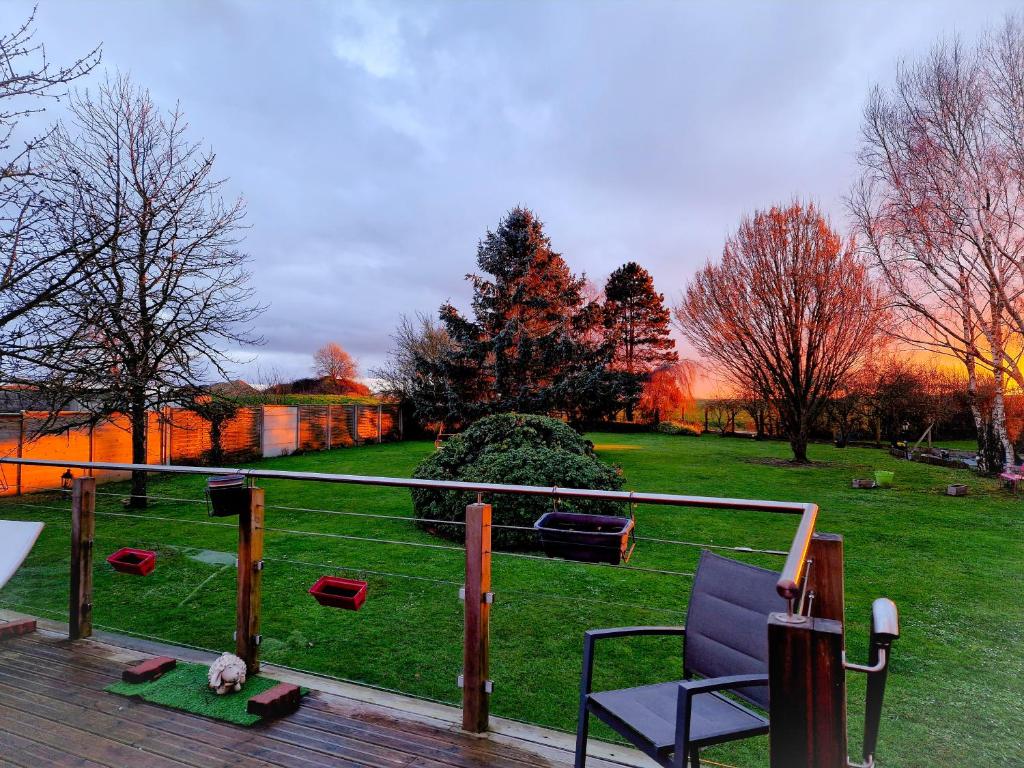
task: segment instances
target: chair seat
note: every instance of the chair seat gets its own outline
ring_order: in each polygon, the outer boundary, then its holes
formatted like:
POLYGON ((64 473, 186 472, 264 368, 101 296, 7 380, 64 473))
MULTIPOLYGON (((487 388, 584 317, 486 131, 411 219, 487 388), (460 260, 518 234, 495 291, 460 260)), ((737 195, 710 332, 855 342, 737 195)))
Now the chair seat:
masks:
MULTIPOLYGON (((620 731, 617 725, 623 724, 662 755, 674 752, 676 733, 676 716, 679 686, 678 681, 652 685, 593 693, 589 697, 591 711, 629 739, 631 734, 620 731), (609 721, 608 716, 619 723, 609 721)), ((690 742, 695 746, 712 744, 722 741, 768 733, 768 719, 715 692, 696 694, 692 699, 691 727, 690 742)))

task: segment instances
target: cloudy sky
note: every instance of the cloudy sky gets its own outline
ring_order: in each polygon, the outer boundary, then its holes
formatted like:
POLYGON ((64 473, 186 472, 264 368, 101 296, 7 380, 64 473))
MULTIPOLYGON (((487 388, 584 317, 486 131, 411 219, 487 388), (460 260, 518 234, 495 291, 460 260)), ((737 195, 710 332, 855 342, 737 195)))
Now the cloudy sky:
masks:
MULTIPOLYGON (((555 244, 573 268, 599 282, 625 260, 637 260, 651 271, 658 287, 673 302, 695 267, 715 256, 743 213, 800 195, 818 201, 841 227, 847 223, 841 202, 854 177, 860 111, 871 84, 889 82, 900 59, 917 57, 944 34, 973 38, 1020 2, 847 2, 523 2, 228 2, 39 0, 37 29, 51 59, 66 60, 102 42, 104 68, 127 71, 163 105, 182 104, 193 132, 216 150, 218 170, 249 203, 248 249, 260 298, 270 306, 258 325, 267 342, 238 373, 248 378, 307 375, 315 347, 335 339, 357 356, 365 370, 381 361, 400 313, 433 312, 445 298, 465 306, 477 239, 511 207, 522 203, 538 212, 555 244)), ((8 28, 28 13, 32 2, 0 4, 0 21, 8 28)))

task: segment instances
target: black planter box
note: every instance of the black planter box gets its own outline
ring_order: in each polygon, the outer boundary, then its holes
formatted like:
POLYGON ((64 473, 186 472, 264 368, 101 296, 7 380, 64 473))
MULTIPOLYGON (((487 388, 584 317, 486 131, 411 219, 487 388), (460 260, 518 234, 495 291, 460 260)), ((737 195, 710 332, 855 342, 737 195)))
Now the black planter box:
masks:
POLYGON ((625 517, 557 512, 548 512, 535 522, 534 527, 538 532, 546 556, 576 561, 615 564, 628 561, 633 549, 629 542, 634 528, 634 519, 625 517))
POLYGON ((246 477, 241 474, 215 476, 208 479, 206 491, 209 502, 209 515, 218 517, 239 515, 242 511, 248 509, 250 505, 251 490, 246 484, 246 477))

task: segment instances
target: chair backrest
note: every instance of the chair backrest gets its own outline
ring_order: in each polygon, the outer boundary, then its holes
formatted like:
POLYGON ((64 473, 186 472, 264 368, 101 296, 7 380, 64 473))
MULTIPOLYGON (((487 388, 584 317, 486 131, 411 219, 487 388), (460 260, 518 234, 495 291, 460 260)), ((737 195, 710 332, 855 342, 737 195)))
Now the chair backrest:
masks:
MULTIPOLYGON (((739 562, 704 550, 695 574, 687 617, 683 664, 685 672, 707 678, 743 674, 768 674, 767 620, 769 613, 786 611, 786 603, 775 590, 780 573, 739 562)), ((763 708, 768 709, 769 696, 767 685, 737 690, 738 695, 763 708)))

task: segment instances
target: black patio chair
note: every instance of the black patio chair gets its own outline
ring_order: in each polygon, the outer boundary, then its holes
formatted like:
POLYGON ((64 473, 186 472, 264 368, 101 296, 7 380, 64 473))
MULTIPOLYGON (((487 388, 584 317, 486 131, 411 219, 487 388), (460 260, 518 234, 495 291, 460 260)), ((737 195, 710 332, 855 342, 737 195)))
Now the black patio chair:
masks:
POLYGON ((585 634, 575 766, 585 768, 590 714, 597 717, 665 768, 685 768, 688 759, 694 768, 698 767, 700 747, 768 733, 768 717, 723 694, 727 692, 766 711, 768 707, 768 659, 767 622, 769 613, 786 611, 786 604, 775 589, 780 574, 703 551, 693 582, 686 627, 637 627, 589 630, 585 634), (591 692, 595 645, 598 640, 643 635, 683 635, 683 680, 618 690, 591 692))

